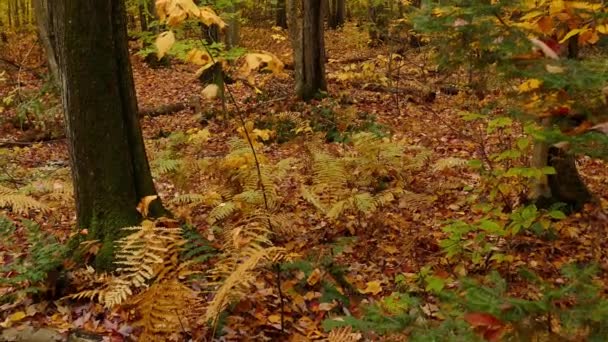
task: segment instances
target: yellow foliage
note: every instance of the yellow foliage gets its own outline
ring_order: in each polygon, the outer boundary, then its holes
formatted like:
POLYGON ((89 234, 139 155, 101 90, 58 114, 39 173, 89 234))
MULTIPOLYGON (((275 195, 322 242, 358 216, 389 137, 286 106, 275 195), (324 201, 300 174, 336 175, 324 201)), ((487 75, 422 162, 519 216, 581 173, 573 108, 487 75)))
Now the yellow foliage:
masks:
POLYGON ((39 210, 47 213, 49 209, 46 205, 27 195, 19 192, 19 191, 0 186, 0 208, 5 208, 7 207, 18 213, 26 213, 31 210, 39 210))
POLYGON ((157 57, 159 60, 162 59, 171 48, 175 42, 175 37, 173 32, 171 31, 167 31, 162 33, 156 38, 155 45, 157 49, 157 57))

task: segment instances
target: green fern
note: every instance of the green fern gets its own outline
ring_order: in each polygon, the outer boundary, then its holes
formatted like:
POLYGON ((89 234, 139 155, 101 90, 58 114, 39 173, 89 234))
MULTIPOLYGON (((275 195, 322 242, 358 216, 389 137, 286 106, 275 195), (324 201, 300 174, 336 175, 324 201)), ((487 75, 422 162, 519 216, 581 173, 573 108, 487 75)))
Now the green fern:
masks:
POLYGON ((17 228, 13 222, 4 216, 0 216, 0 238, 13 257, 12 261, 4 265, 0 266, 0 287, 8 286, 9 290, 5 296, 14 296, 23 293, 35 293, 44 290, 43 284, 50 273, 59 269, 67 252, 67 247, 50 234, 43 233, 37 224, 31 221, 23 220, 22 222, 27 232, 26 238, 27 242, 27 249, 23 250, 22 245, 14 240, 17 235, 17 228))

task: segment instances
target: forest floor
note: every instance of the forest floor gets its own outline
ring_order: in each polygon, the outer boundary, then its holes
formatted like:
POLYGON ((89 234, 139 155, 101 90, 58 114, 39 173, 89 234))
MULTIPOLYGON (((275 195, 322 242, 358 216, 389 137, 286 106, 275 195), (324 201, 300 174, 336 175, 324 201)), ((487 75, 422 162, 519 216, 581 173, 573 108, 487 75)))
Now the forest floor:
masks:
MULTIPOLYGON (((344 249, 332 262, 345 267, 345 277, 353 288, 339 288, 351 301, 341 310, 357 316, 362 303, 369 303, 400 289, 399 279, 406 279, 407 287, 425 298, 425 313, 432 319, 438 319, 435 297, 408 280, 416 277, 427 266, 435 276, 445 279, 448 287, 455 287, 459 276, 480 276, 489 272, 467 262, 445 258, 439 243, 447 235, 442 229, 450 220, 474 221, 484 215, 474 208, 474 190, 481 182, 479 174, 465 167, 432 167, 442 160, 467 160, 480 158, 483 149, 500 148, 501 136, 480 134, 480 126, 463 120, 460 113, 481 100, 464 90, 442 91, 446 86, 463 84, 459 76, 438 74, 431 61, 430 52, 415 47, 400 51, 403 58, 393 62, 390 78, 386 79, 388 56, 395 52, 388 47, 369 47, 366 32, 350 25, 343 29, 326 33, 328 97, 304 105, 294 98, 292 76, 280 79, 264 76, 261 96, 239 83, 229 86, 247 120, 262 122, 279 113, 294 112, 303 117, 310 117, 327 110, 338 118, 338 130, 346 131, 351 123, 390 131, 392 138, 428 151, 427 167, 413 171, 408 180, 407 190, 423 196, 426 200, 400 200, 381 209, 377 216, 360 222, 354 216, 345 218, 346 222, 338 225, 310 216, 304 200, 293 201, 290 230, 274 243, 318 263, 323 256, 330 256, 337 243, 344 243, 344 249), (488 144, 481 147, 479 138, 488 144)), ((304 289, 297 286, 303 274, 286 271, 281 282, 286 304, 281 311, 276 275, 272 270, 262 271, 251 292, 232 309, 223 324, 224 340, 279 340, 302 341, 327 337, 321 322, 335 313, 337 304, 322 303, 324 277, 331 277, 319 266, 308 278, 304 289), (288 333, 281 335, 281 317, 288 333)), ((67 144, 61 132, 62 122, 57 99, 47 94, 39 99, 50 110, 33 118, 33 103, 27 118, 8 105, 0 114, 0 165, 3 179, 16 186, 45 181, 60 189, 69 183, 67 144), (33 127, 44 116, 45 127, 33 127), (32 139, 43 140, 32 144, 26 142, 32 139)), ((555 285, 565 282, 559 270, 565 264, 599 262, 602 270, 597 280, 608 290, 608 240, 604 223, 589 210, 569 216, 557 225, 557 236, 551 241, 529 234, 518 236, 510 250, 511 262, 495 267, 510 278, 509 293, 522 298, 534 298, 538 294, 516 276, 516 268, 524 265, 555 285)), ((124 312, 107 312, 98 304, 61 300, 37 302, 28 297, 14 303, 0 305, 1 339, 8 340, 31 327, 46 327, 63 336, 72 330, 84 330, 110 337, 112 341, 128 340, 131 330, 124 312), (24 311, 25 317, 13 316, 24 311)), ((188 149, 193 158, 226 155, 228 138, 238 135, 239 120, 234 116, 234 104, 228 103, 229 117, 223 118, 220 100, 203 100, 201 114, 190 108, 168 115, 142 118, 142 126, 152 164, 169 143, 167 136, 173 133, 205 128, 212 134, 209 141, 196 149, 188 149)), ((202 91, 202 85, 193 77, 194 67, 176 62, 168 68, 150 69, 138 56, 132 58, 139 108, 155 108, 165 104, 185 102, 202 91)), ((36 76, 44 58, 32 38, 1 56, 23 67, 7 66, 0 87, 0 98, 38 94, 45 82, 36 76)), ((8 210, 0 211, 16 220, 25 217, 38 222, 44 231, 65 242, 72 236, 76 211, 70 198, 52 201, 52 210, 20 215, 8 210)), ((155 177, 160 197, 166 202, 183 193, 204 193, 210 180, 206 175, 192 175, 177 181, 169 175, 155 177)), ((288 41, 272 36, 276 31, 246 28, 241 41, 249 49, 270 51, 284 61, 290 61, 291 50, 288 41)), ((608 208, 608 169, 605 162, 581 156, 578 164, 581 174, 604 208, 608 208)), ((262 151, 272 161, 301 156, 304 143, 301 137, 284 143, 272 142, 263 146, 262 151)), ((174 212, 188 221, 213 244, 217 239, 206 221, 206 211, 169 206, 174 212)), ((299 190, 287 182, 280 189, 287 196, 299 190)), ((0 243, 0 255, 6 263, 12 256, 5 254, 0 243)), ((345 148, 343 144, 333 142, 330 148, 337 150, 345 148)), ((364 336, 375 341, 376 335, 364 336)))

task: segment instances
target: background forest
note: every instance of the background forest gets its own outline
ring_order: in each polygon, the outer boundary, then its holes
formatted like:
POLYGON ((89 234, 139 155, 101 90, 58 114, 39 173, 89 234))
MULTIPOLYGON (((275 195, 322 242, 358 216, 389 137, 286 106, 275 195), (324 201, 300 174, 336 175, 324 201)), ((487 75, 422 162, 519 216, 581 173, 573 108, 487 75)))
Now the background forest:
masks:
POLYGON ((421 0, 0 0, 0 341, 608 341, 608 170, 608 9, 603 1, 529 0, 421 0))

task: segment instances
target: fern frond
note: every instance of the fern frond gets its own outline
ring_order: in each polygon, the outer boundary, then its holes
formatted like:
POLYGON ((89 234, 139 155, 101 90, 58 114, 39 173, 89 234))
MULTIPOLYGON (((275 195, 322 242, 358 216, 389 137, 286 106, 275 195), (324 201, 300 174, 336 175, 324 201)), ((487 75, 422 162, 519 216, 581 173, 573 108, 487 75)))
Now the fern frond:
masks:
POLYGON ((362 339, 362 333, 355 333, 352 331, 352 327, 348 326, 346 327, 342 327, 334 329, 328 334, 327 342, 356 342, 362 339))
POLYGON ((459 158, 451 157, 447 157, 449 158, 443 158, 438 160, 434 163, 432 167, 433 171, 442 171, 448 169, 459 168, 468 164, 468 160, 459 158))
POLYGON ((200 194, 182 194, 170 200, 170 203, 179 204, 177 205, 194 204, 199 204, 204 202, 205 200, 205 196, 200 194))
POLYGON ((26 213, 31 210, 40 210, 44 212, 48 212, 50 210, 47 206, 31 197, 20 193, 18 191, 7 188, 0 186, 0 208, 10 208, 14 211, 18 213, 26 213))
POLYGON ((159 158, 154 160, 151 164, 152 172, 156 175, 163 175, 172 172, 177 171, 181 167, 182 161, 178 159, 164 158, 159 158))
POLYGON ((327 211, 326 210, 326 209, 320 198, 311 190, 307 187, 303 185, 302 185, 300 189, 301 190, 301 194, 303 198, 314 206, 319 210, 323 212, 327 211))
POLYGON ((218 316, 230 302, 237 300, 246 294, 250 286, 255 278, 253 272, 257 268, 265 261, 272 260, 275 254, 282 252, 281 248, 274 247, 268 248, 260 248, 250 247, 245 250, 245 254, 242 255, 241 262, 237 264, 235 268, 230 270, 229 276, 222 281, 221 285, 215 292, 214 297, 209 304, 204 315, 205 320, 215 322, 218 316))
POLYGON ((227 201, 229 202, 224 202, 218 205, 214 208, 212 210, 209 214, 207 221, 211 224, 221 221, 227 218, 239 209, 236 203, 232 201, 227 201))
POLYGON ((413 211, 418 211, 426 209, 430 206, 436 201, 437 197, 430 195, 420 194, 408 191, 404 191, 400 196, 399 203, 399 208, 405 208, 409 209, 413 211))
POLYGON ((201 307, 195 291, 176 280, 177 279, 154 283, 150 288, 134 297, 132 301, 140 318, 132 324, 136 327, 142 327, 143 331, 140 340, 147 341, 153 341, 157 340, 162 341, 166 340, 166 336, 187 328, 188 318, 203 313, 196 309, 201 307))

